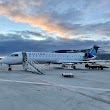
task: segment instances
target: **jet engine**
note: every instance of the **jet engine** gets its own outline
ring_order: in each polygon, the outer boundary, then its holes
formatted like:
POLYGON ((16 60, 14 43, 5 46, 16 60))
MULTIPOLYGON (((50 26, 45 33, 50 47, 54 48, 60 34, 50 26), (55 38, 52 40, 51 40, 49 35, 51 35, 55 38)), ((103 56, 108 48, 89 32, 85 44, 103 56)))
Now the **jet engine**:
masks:
POLYGON ((84 57, 87 58, 91 58, 95 56, 93 54, 88 52, 89 53, 85 53, 84 57))

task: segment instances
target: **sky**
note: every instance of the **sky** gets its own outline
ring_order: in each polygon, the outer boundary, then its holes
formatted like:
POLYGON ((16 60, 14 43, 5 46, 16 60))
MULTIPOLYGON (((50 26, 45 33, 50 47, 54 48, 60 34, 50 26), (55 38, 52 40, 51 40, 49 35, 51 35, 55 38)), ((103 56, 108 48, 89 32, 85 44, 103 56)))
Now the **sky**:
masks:
POLYGON ((2 56, 7 55, 13 52, 18 51, 53 51, 61 49, 79 49, 90 48, 94 45, 105 46, 110 46, 110 0, 0 0, 0 55, 2 56))

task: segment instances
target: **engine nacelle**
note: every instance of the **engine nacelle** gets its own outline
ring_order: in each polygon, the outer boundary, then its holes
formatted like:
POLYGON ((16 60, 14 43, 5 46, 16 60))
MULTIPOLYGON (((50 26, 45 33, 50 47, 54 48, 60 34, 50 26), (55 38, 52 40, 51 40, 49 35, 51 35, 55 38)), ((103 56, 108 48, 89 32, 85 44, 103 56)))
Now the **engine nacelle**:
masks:
POLYGON ((93 54, 88 52, 87 54, 86 52, 84 57, 87 58, 93 58, 95 56, 93 54))

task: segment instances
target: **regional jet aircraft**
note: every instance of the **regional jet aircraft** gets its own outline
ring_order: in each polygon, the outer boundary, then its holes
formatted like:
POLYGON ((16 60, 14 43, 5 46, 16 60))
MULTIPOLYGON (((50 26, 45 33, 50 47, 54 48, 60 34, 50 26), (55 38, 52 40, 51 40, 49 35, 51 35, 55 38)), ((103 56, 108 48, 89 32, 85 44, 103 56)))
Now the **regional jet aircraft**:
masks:
MULTIPOLYGON (((1 65, 2 64, 6 64, 10 66, 11 65, 23 64, 24 60, 27 59, 27 60, 29 59, 33 59, 33 60, 38 62, 39 63, 58 63, 63 64, 67 63, 65 64, 70 63, 75 64, 80 63, 91 62, 89 61, 96 58, 97 51, 99 47, 98 46, 94 46, 89 52, 84 53, 84 52, 66 53, 59 53, 53 52, 55 53, 49 52, 17 52, 13 53, 10 55, 0 60, 1 65)), ((75 65, 74 68, 75 70, 75 65)))

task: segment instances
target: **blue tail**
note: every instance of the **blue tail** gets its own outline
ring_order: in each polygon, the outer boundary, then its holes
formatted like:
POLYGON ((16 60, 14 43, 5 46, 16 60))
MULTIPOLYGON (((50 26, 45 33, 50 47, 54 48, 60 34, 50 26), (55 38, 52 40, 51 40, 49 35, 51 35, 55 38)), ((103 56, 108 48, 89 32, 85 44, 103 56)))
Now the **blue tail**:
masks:
POLYGON ((88 59, 92 59, 96 58, 98 48, 100 47, 95 45, 90 51, 90 52, 85 53, 85 54, 84 58, 88 59))
POLYGON ((89 53, 90 53, 95 56, 96 56, 99 46, 95 45, 94 46, 89 53))

